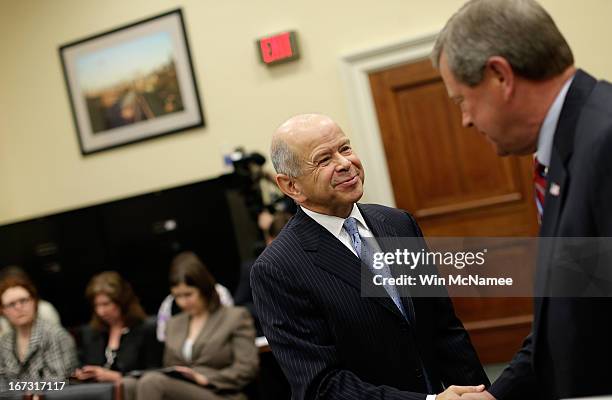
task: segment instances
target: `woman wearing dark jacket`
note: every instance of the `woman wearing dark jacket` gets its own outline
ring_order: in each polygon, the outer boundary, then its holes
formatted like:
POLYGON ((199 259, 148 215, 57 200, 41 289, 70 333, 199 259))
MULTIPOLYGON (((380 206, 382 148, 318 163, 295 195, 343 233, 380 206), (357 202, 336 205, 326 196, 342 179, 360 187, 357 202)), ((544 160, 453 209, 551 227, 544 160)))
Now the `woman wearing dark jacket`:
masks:
POLYGON ((93 313, 90 323, 81 329, 79 344, 81 367, 75 373, 76 379, 104 382, 123 382, 126 400, 133 398, 135 380, 123 377, 131 371, 158 368, 161 364, 161 346, 155 337, 155 323, 149 321, 131 287, 117 272, 109 271, 93 276, 86 289, 86 296, 92 305, 93 313))

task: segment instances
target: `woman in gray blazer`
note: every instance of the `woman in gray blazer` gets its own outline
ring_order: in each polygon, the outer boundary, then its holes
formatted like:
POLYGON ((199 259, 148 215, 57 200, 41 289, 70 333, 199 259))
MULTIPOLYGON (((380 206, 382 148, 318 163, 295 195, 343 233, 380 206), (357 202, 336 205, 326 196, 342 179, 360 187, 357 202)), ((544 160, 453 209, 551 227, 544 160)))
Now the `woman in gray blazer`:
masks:
POLYGON ((164 367, 173 367, 162 372, 148 372, 139 380, 137 388, 137 399, 150 400, 175 399, 196 399, 200 400, 219 399, 241 400, 247 398, 240 390, 256 376, 258 365, 258 351, 254 343, 255 333, 252 319, 246 309, 238 307, 227 307, 221 305, 216 291, 214 278, 195 254, 187 252, 179 254, 173 261, 170 272, 170 281, 171 291, 182 311, 168 322, 166 333, 166 344, 164 354, 164 367))
POLYGON ((39 298, 35 287, 30 280, 23 276, 11 276, 3 279, 0 283, 0 311, 7 319, 12 327, 10 331, 3 334, 0 338, 0 392, 7 391, 34 391, 46 388, 57 389, 64 386, 66 379, 76 367, 77 363, 75 344, 71 336, 60 326, 39 318, 36 311, 39 298))

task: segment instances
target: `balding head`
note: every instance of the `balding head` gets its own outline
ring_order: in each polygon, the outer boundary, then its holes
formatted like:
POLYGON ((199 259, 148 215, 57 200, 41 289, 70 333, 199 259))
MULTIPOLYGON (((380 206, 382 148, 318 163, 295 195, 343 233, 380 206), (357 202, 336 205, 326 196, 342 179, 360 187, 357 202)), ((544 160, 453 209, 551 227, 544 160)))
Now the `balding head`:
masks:
POLYGON ((293 177, 299 176, 302 171, 302 167, 303 157, 297 153, 297 148, 314 140, 321 134, 337 128, 337 124, 329 117, 325 115, 313 113, 314 114, 301 114, 292 117, 279 126, 273 135, 271 146, 271 156, 272 162, 277 173, 284 174, 293 177))
POLYGON ((281 191, 303 207, 313 211, 328 215, 333 215, 345 218, 363 194, 364 171, 358 156, 354 153, 348 138, 341 129, 330 117, 319 114, 303 114, 292 117, 281 125, 272 136, 271 157, 277 173, 276 181, 281 191))

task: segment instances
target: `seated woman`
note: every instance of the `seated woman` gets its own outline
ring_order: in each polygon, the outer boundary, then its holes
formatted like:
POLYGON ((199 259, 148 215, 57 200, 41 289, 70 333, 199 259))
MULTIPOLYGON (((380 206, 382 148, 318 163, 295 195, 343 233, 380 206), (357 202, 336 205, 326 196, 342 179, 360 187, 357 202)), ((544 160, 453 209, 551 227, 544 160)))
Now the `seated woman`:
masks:
MULTIPOLYGON (((58 312, 52 304, 40 298, 39 298, 36 312, 37 316, 50 322, 61 326, 60 318, 58 312)), ((10 276, 19 276, 23 277, 27 280, 31 280, 24 269, 16 265, 11 265, 0 269, 0 281, 1 281, 10 276)), ((0 336, 5 332, 11 331, 11 327, 6 319, 0 315, 0 336)))
POLYGON ((49 322, 37 316, 38 297, 37 290, 29 279, 22 276, 9 276, 0 281, 0 305, 2 314, 8 321, 12 329, 0 337, 0 391, 13 390, 10 386, 12 382, 63 382, 74 370, 77 365, 76 351, 73 339, 61 326, 49 322))
POLYGON ((90 323, 81 329, 79 342, 82 367, 76 370, 74 375, 77 379, 104 382, 117 382, 123 380, 126 399, 134 398, 135 382, 130 379, 123 379, 124 375, 131 371, 158 368, 161 364, 161 346, 157 341, 155 335, 155 324, 147 321, 147 317, 131 287, 117 272, 107 271, 92 277, 86 289, 86 296, 92 305, 93 311, 90 323))
MULTIPOLYGON (((174 297, 170 294, 162 301, 157 314, 157 339, 161 342, 165 342, 166 325, 168 320, 174 315, 180 312, 180 308, 176 304, 174 297)), ((216 282, 215 287, 220 299, 220 303, 225 306, 234 306, 234 300, 229 290, 224 286, 216 282)))
POLYGON ((258 367, 258 351, 254 344, 255 332, 252 319, 245 308, 222 306, 216 291, 214 278, 195 254, 187 252, 179 254, 173 261, 170 272, 170 280, 171 292, 182 312, 168 321, 166 335, 166 345, 164 355, 164 366, 173 368, 183 379, 159 372, 149 372, 138 381, 137 398, 149 400, 174 399, 196 399, 200 400, 221 399, 239 400, 247 397, 239 391, 255 377, 258 367))

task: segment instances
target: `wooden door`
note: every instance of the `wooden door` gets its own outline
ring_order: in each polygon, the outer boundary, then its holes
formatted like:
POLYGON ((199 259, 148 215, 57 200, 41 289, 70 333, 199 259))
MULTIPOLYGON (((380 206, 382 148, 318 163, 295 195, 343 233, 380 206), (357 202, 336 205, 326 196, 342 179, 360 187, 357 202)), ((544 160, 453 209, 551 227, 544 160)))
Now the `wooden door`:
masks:
MULTIPOLYGON (((459 108, 450 101, 440 76, 428 59, 370 74, 370 80, 396 203, 399 208, 406 209, 414 215, 426 236, 536 236, 538 228, 531 179, 532 157, 498 157, 491 145, 473 128, 462 128, 459 108)), ((464 323, 483 362, 503 362, 511 358, 529 332, 532 318, 532 298, 453 298, 457 313, 464 323)))

